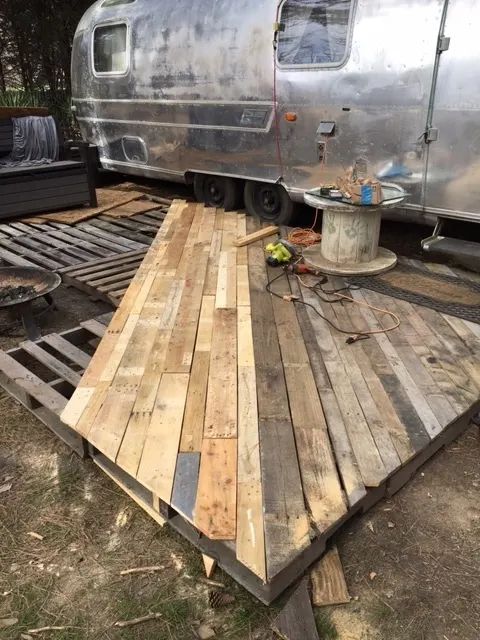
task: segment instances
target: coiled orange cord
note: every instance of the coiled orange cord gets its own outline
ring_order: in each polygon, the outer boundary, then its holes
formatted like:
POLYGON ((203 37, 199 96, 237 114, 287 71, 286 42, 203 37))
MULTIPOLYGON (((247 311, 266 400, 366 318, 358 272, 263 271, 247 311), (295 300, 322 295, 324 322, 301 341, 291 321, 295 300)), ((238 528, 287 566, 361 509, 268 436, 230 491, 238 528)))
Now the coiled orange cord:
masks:
POLYGON ((322 238, 322 235, 314 230, 317 222, 318 216, 319 211, 316 209, 314 221, 312 227, 308 229, 300 228, 296 228, 291 231, 287 236, 287 240, 293 244, 300 246, 307 247, 311 246, 320 242, 322 238))

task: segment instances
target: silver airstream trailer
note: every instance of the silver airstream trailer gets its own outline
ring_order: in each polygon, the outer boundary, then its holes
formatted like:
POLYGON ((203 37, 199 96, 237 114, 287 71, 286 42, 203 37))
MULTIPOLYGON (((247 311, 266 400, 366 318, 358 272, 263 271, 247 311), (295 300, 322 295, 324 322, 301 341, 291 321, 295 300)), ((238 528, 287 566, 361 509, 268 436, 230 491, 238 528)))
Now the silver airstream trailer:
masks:
POLYGON ((401 185, 410 193, 409 210, 480 221, 480 85, 478 81, 480 2, 473 0, 196 0, 99 0, 87 11, 78 28, 73 47, 73 107, 85 139, 99 146, 102 167, 124 173, 194 183, 196 196, 207 203, 232 209, 244 201, 250 212, 272 221, 287 222, 296 202, 302 202, 305 191, 337 180, 357 157, 368 158, 372 174, 401 185))

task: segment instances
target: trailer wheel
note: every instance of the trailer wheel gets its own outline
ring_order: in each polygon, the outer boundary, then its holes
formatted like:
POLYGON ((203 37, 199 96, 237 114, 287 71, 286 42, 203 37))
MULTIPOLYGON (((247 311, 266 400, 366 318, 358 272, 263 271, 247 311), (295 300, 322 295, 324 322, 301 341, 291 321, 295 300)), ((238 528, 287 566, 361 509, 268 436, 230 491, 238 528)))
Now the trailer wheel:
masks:
POLYGON ((194 179, 194 193, 196 198, 199 202, 203 202, 206 206, 218 208, 223 208, 227 211, 232 211, 243 207, 243 195, 240 181, 229 177, 201 174, 195 174, 194 179))
POLYGON ((295 207, 287 192, 281 185, 249 181, 246 183, 244 195, 246 208, 250 214, 266 221, 281 225, 288 225, 293 216, 295 207))

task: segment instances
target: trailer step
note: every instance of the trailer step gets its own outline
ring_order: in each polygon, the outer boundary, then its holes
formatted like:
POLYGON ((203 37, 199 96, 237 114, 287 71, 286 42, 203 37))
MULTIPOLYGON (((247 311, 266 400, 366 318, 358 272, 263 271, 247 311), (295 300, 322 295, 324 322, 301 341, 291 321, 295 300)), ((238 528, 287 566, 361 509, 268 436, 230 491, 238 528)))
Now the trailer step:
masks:
POLYGON ((422 246, 423 250, 435 256, 453 258, 458 265, 464 267, 473 271, 480 272, 480 243, 441 236, 435 236, 435 235, 422 241, 422 246))

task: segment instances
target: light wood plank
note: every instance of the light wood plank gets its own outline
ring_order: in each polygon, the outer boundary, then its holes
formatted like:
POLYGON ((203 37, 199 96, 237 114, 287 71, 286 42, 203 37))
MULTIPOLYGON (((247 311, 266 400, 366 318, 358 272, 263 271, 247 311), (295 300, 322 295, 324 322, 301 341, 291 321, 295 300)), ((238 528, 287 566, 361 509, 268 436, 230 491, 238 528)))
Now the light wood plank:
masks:
POLYGON ((243 237, 238 238, 235 242, 235 247, 243 247, 256 242, 262 240, 278 233, 279 229, 277 226, 269 226, 264 228, 247 235, 243 237))
POLYGON ((216 309, 235 309, 237 305, 237 293, 236 289, 237 285, 236 280, 237 278, 236 255, 235 251, 230 250, 226 251, 221 251, 219 259, 218 276, 216 298, 216 309))
POLYGON ((183 282, 173 281, 172 285, 168 294, 163 300, 154 298, 148 302, 148 306, 151 310, 160 314, 156 334, 140 384, 138 388, 136 400, 117 456, 117 463, 134 476, 137 472, 143 448, 144 438, 150 423, 161 378, 163 374, 167 348, 175 321, 183 290, 183 282))
POLYGON ((324 556, 313 568, 311 572, 312 588, 312 599, 314 606, 330 606, 349 603, 351 599, 346 582, 340 557, 336 545, 324 555, 324 556))
MULTIPOLYGON (((214 227, 214 217, 210 215, 205 219, 203 208, 196 213, 202 232, 202 239, 196 238, 191 253, 191 261, 187 268, 185 285, 179 310, 168 349, 165 370, 171 373, 189 373, 191 368, 202 302, 202 297, 207 268, 209 249, 214 227)), ((180 268, 176 275, 177 280, 181 276, 180 268)), ((184 253, 188 252, 187 248, 184 253)))
POLYGON ((253 340, 250 307, 238 308, 238 476, 237 499, 237 538, 236 545, 237 559, 262 579, 266 581, 266 567, 263 519, 263 494, 262 489, 259 444, 258 410, 253 340))
POLYGON ((100 343, 92 360, 74 394, 61 417, 62 421, 82 433, 87 434, 91 426, 91 422, 96 416, 102 404, 104 396, 108 387, 105 383, 105 377, 101 380, 102 375, 109 366, 112 378, 120 361, 121 357, 117 342, 122 335, 124 347, 128 344, 128 332, 133 332, 136 320, 131 318, 132 309, 134 304, 142 308, 154 279, 154 274, 149 271, 150 267, 161 263, 169 245, 169 241, 174 235, 176 231, 176 223, 178 219, 193 220, 193 214, 188 215, 187 204, 179 200, 172 207, 167 217, 123 299, 121 306, 117 311, 100 343), (83 389, 93 389, 92 393, 83 391, 83 389))
POLYGON ((197 496, 196 501, 194 519, 195 526, 209 538, 213 540, 234 540, 236 536, 236 496, 237 474, 237 440, 233 438, 227 439, 210 439, 206 438, 203 442, 201 457, 197 496))
POLYGON ((137 475, 137 479, 161 499, 170 504, 174 480, 175 471, 188 385, 188 374, 164 374, 161 380, 151 421, 146 436, 142 456, 137 475))
POLYGON ((235 438, 237 433, 237 312, 233 309, 216 309, 214 313, 212 345, 204 427, 204 438, 235 438))

